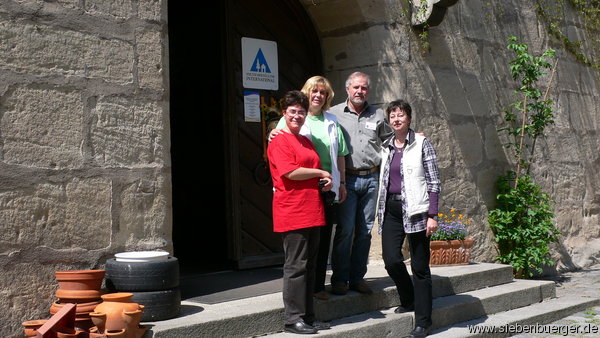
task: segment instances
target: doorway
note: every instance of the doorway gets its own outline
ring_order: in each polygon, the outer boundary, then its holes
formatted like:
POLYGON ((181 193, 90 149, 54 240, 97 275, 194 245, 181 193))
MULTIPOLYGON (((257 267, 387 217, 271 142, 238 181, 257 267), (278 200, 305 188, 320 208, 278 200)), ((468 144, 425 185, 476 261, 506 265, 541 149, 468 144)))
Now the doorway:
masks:
POLYGON ((173 232, 174 254, 180 262, 182 272, 188 269, 203 272, 231 269, 233 265, 228 253, 228 236, 226 224, 223 124, 223 113, 225 109, 223 85, 223 45, 224 7, 221 1, 213 3, 209 14, 203 1, 168 1, 170 104, 171 142, 173 198, 173 232))
POLYGON ((168 1, 169 43, 173 201, 173 237, 175 254, 184 268, 191 267, 195 271, 207 272, 234 269, 246 269, 283 264, 283 252, 280 236, 272 232, 271 206, 272 188, 265 158, 264 130, 261 122, 246 121, 244 115, 242 73, 241 37, 276 41, 279 67, 279 90, 256 90, 267 103, 282 97, 288 90, 301 88, 305 80, 314 75, 323 74, 319 39, 305 10, 298 0, 259 1, 251 0, 227 0, 216 2, 217 8, 207 9, 203 2, 168 1))

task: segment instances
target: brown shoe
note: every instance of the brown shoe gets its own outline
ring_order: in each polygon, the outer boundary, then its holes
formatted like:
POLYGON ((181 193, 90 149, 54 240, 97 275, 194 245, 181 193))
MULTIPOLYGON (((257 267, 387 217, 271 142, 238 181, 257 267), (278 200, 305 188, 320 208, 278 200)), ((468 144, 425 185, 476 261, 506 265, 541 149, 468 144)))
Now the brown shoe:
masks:
POLYGON ((365 281, 361 281, 356 283, 351 283, 349 287, 352 290, 356 291, 360 293, 367 294, 372 294, 373 292, 372 290, 365 281))
POLYGON ((314 297, 321 300, 328 300, 330 299, 330 295, 326 292, 323 290, 313 294, 314 297))
POLYGON ((348 287, 346 284, 342 283, 336 283, 332 285, 331 293, 338 295, 343 295, 347 294, 348 288, 348 287))

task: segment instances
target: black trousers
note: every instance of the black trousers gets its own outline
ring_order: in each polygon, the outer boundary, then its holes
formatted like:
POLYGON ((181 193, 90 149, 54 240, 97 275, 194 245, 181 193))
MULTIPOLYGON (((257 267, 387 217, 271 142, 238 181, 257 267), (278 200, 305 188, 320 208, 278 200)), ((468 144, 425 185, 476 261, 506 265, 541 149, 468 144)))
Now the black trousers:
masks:
POLYGON ((318 253, 316 265, 316 272, 314 290, 314 294, 325 290, 325 285, 327 266, 329 255, 333 225, 336 222, 338 203, 334 203, 333 205, 325 205, 325 211, 326 225, 320 228, 320 236, 318 253))
POLYGON ((309 323, 314 321, 313 292, 315 277, 316 260, 319 243, 320 227, 310 227, 282 233, 283 245, 285 257, 285 261, 283 269, 283 284, 284 320, 285 324, 294 324, 302 320, 309 323))
POLYGON ((382 234, 382 248, 385 267, 389 275, 395 283, 402 306, 406 307, 414 304, 415 310, 415 325, 427 328, 432 324, 431 316, 432 312, 432 284, 429 263, 430 258, 429 241, 425 230, 417 233, 405 233, 403 222, 401 201, 387 199, 382 234), (411 259, 412 280, 407 270, 402 252, 402 247, 406 237, 409 244, 411 259))

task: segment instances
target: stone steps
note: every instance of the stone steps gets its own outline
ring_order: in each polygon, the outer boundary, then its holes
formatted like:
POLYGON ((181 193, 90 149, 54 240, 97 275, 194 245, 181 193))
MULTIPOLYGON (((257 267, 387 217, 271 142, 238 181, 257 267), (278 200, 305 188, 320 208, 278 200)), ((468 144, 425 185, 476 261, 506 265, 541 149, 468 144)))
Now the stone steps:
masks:
MULTIPOLYGON (((545 281, 532 281, 519 280, 483 289, 465 292, 459 294, 435 298, 433 304, 433 312, 432 317, 434 329, 470 320, 491 314, 539 303, 554 296, 554 283, 545 281)), ((414 325, 414 317, 413 313, 397 314, 393 312, 394 308, 389 308, 356 315, 331 321, 332 329, 318 332, 320 336, 341 337, 401 337, 410 333, 414 325)), ((268 334, 267 337, 284 337, 285 333, 268 334)))
MULTIPOLYGON (((537 333, 544 333, 551 335, 551 331, 544 332, 543 330, 559 330, 576 329, 563 326, 546 325, 566 317, 572 314, 600 304, 600 298, 596 298, 569 296, 568 297, 554 298, 524 307, 480 317, 469 321, 462 322, 449 326, 439 328, 431 332, 430 337, 448 338, 471 337, 505 337, 529 332, 534 333, 530 330, 537 330, 537 333)), ((585 328, 581 328, 579 333, 571 332, 571 335, 588 337, 583 333, 585 328)), ((553 333, 558 336, 564 336, 561 331, 553 333)))
MULTIPOLYGON (((432 268, 432 277, 434 297, 433 329, 453 326, 457 323, 462 323, 547 301, 555 296, 555 287, 553 282, 543 281, 513 280, 511 267, 506 265, 482 263, 468 265, 432 268)), ((201 304, 183 300, 182 305, 182 313, 178 318, 152 323, 143 323, 150 328, 146 337, 239 337, 262 336, 274 337, 284 334, 280 332, 283 327, 283 304, 280 292, 261 296, 215 304, 201 304)), ((315 301, 317 319, 331 322, 333 327, 329 330, 320 331, 318 335, 353 337, 401 336, 410 332, 413 326, 413 314, 394 314, 393 309, 399 304, 398 295, 392 282, 382 264, 374 264, 369 266, 366 279, 374 291, 374 295, 364 295, 351 291, 345 296, 333 296, 327 301, 315 301)))

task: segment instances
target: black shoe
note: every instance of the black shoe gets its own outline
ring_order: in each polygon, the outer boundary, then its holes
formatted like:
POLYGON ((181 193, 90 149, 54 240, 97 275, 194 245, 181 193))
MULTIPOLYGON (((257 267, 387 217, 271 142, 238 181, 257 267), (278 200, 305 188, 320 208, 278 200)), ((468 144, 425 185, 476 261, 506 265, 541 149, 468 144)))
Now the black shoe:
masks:
POLYGON ((399 313, 404 313, 414 311, 414 303, 413 305, 407 306, 406 307, 402 306, 398 306, 394 311, 396 313, 401 314, 399 313))
POLYGON ((326 330, 331 329, 331 324, 327 322, 317 321, 311 322, 313 323, 308 322, 308 324, 314 327, 315 329, 320 330, 326 330))
POLYGON ((301 321, 294 324, 286 324, 284 328, 284 331, 298 334, 314 334, 318 333, 318 330, 314 327, 304 322, 305 321, 301 321))
POLYGON ((412 331, 411 331, 410 335, 406 336, 406 338, 420 338, 428 336, 429 330, 430 329, 418 326, 412 331))

